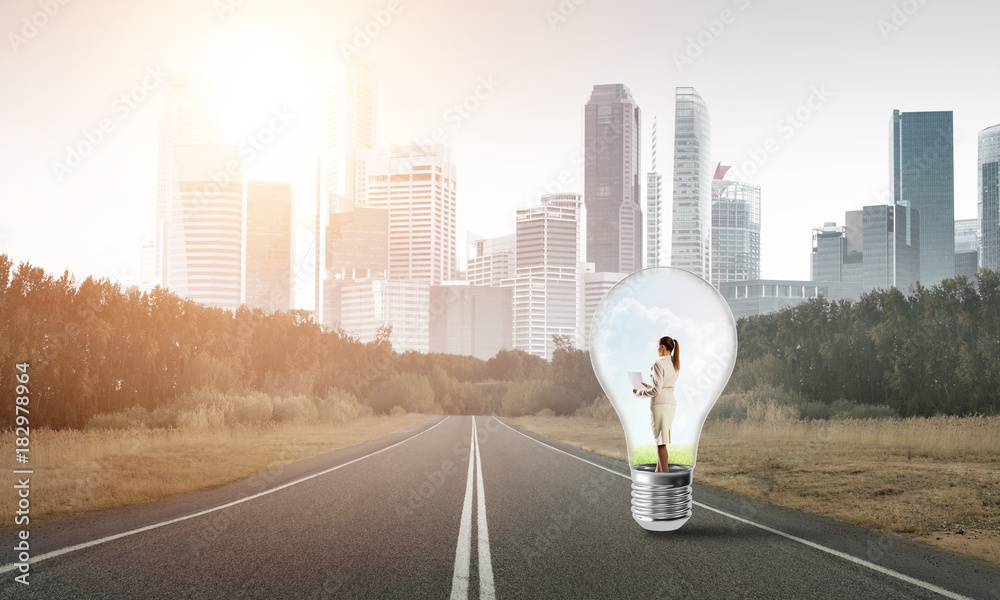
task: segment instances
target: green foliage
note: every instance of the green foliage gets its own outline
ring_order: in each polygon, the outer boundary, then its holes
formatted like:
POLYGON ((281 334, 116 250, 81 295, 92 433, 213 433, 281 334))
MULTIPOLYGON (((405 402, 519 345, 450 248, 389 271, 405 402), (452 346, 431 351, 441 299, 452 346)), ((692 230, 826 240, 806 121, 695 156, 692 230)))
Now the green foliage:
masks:
MULTIPOLYGON (((782 387, 810 401, 799 408, 803 418, 837 418, 838 412, 874 416, 913 416, 989 414, 1000 413, 1000 273, 981 268, 976 281, 959 276, 929 288, 917 285, 904 293, 896 288, 873 290, 855 301, 831 302, 822 297, 773 313, 741 319, 737 322, 739 345, 738 361, 724 395, 782 387), (847 398, 858 406, 834 409, 834 402, 847 398)), ((725 404, 717 413, 740 417, 740 402, 725 404)))
POLYGON ((708 419, 765 422, 791 419, 818 420, 845 419, 873 419, 898 418, 898 412, 885 405, 875 405, 861 404, 843 399, 839 399, 830 404, 806 400, 800 395, 781 386, 776 387, 764 384, 751 389, 727 394, 720 397, 710 414, 708 419))
POLYGON ((403 372, 395 375, 389 379, 376 383, 372 388, 369 404, 376 414, 388 414, 393 407, 399 407, 408 412, 423 413, 438 413, 442 412, 440 405, 435 402, 435 394, 427 376, 408 372, 403 372))

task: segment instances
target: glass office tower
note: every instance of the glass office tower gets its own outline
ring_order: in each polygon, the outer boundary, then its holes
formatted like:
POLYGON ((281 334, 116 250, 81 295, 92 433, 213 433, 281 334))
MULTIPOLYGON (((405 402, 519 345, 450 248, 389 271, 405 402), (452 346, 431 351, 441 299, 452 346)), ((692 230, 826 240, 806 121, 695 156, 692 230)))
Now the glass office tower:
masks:
POLYGON ((994 270, 1000 270, 1000 124, 984 129, 979 133, 978 148, 978 217, 980 230, 979 235, 979 265, 994 270))
POLYGON ((693 87, 678 87, 676 93, 675 138, 674 153, 673 206, 671 261, 670 266, 687 270, 698 275, 707 281, 711 281, 711 251, 712 167, 709 112, 705 102, 693 87))
POLYGON ((718 289, 722 282, 756 280, 761 278, 761 187, 724 179, 729 167, 719 165, 712 183, 711 242, 711 283, 718 289))
POLYGON ((929 287, 955 275, 954 218, 954 152, 953 115, 951 111, 905 113, 895 110, 891 124, 892 146, 892 187, 895 204, 908 206, 919 211, 920 232, 919 279, 924 286, 929 287))
POLYGON ((632 272, 642 268, 643 252, 642 216, 640 190, 640 110, 627 87, 620 84, 594 85, 591 97, 585 107, 585 150, 584 199, 586 210, 586 262, 594 263, 596 272, 632 272))

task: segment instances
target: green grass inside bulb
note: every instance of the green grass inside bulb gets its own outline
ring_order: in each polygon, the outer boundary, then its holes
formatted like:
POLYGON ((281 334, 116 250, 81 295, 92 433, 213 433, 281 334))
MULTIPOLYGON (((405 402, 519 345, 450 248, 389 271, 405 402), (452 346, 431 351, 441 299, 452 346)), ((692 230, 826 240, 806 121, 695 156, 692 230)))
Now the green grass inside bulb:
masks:
MULTIPOLYGON (((694 444, 668 444, 667 447, 670 463, 675 464, 693 465, 694 457, 694 444)), ((636 445, 632 448, 631 459, 631 465, 639 464, 656 463, 657 461, 656 446, 652 444, 636 445)))

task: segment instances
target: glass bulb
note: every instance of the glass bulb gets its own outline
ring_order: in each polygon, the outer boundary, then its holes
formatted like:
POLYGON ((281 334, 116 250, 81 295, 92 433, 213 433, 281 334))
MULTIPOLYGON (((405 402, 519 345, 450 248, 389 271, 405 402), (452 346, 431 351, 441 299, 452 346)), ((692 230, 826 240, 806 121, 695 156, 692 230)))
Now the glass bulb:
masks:
POLYGON ((654 267, 632 273, 609 290, 596 309, 591 326, 590 355, 596 376, 615 409, 624 429, 632 481, 632 514, 639 525, 650 531, 670 531, 678 529, 690 518, 692 502, 691 483, 702 427, 708 415, 727 383, 735 364, 737 349, 737 334, 733 315, 722 295, 708 282, 691 272, 671 267, 654 267), (658 354, 659 342, 664 335, 676 340, 680 367, 674 385, 675 411, 671 422, 659 441, 666 442, 668 471, 655 472, 658 447, 653 432, 651 398, 634 395, 628 372, 640 372, 644 383, 652 384, 651 368, 658 359, 673 360, 658 354))

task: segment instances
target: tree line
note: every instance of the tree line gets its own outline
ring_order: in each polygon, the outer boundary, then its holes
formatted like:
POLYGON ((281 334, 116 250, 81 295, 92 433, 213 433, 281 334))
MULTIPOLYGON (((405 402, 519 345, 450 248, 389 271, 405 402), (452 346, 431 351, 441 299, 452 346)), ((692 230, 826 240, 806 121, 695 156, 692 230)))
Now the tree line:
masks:
MULTIPOLYGON (((15 363, 30 363, 31 425, 79 429, 98 416, 135 409, 148 414, 186 399, 259 394, 277 398, 312 398, 320 411, 334 399, 352 398, 378 415, 400 410, 426 413, 528 415, 536 413, 610 415, 609 404, 593 372, 589 352, 575 348, 570 339, 558 336, 551 362, 519 350, 503 349, 487 360, 469 356, 393 352, 390 342, 391 328, 382 329, 374 341, 365 343, 343 332, 315 324, 307 311, 224 310, 199 304, 158 287, 148 293, 90 276, 80 283, 66 271, 59 278, 25 262, 15 267, 9 256, 0 254, 0 387, 11 401, 0 403, 4 427, 14 422, 15 363)), ((758 405, 764 396, 800 406, 799 415, 822 415, 855 410, 852 405, 886 406, 901 416, 1000 412, 1000 274, 983 268, 975 282, 959 276, 927 289, 917 284, 907 295, 896 289, 869 291, 857 300, 830 301, 821 297, 778 312, 738 320, 739 349, 736 366, 723 396, 758 405)), ((860 414, 883 414, 880 409, 860 414)))
MULTIPOLYGON (((551 362, 518 350, 502 350, 486 361, 469 356, 393 352, 390 342, 391 328, 382 329, 374 341, 364 343, 340 330, 331 330, 313 322, 307 311, 296 310, 271 313, 242 307, 234 312, 206 306, 157 287, 149 292, 123 288, 119 283, 91 277, 79 282, 66 271, 58 278, 27 262, 16 266, 8 256, 0 253, 0 389, 14 391, 16 384, 15 364, 29 363, 31 424, 37 427, 80 428, 98 416, 140 408, 151 413, 185 399, 216 396, 200 392, 207 389, 229 397, 256 394, 278 397, 309 397, 319 399, 352 395, 379 415, 398 408, 408 411, 453 414, 532 414, 545 407, 567 415, 601 394, 591 370, 588 382, 589 354, 563 343, 551 362)), ((8 393, 9 402, 0 403, 4 426, 14 423, 14 398, 8 393)))
POLYGON ((982 268, 975 281, 959 275, 928 288, 917 283, 905 293, 897 288, 872 290, 856 300, 831 301, 821 297, 772 313, 740 319, 737 324, 739 347, 737 363, 725 393, 736 394, 768 386, 791 392, 810 403, 888 406, 901 416, 992 414, 1000 413, 1000 272, 982 268))

